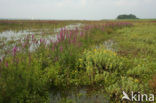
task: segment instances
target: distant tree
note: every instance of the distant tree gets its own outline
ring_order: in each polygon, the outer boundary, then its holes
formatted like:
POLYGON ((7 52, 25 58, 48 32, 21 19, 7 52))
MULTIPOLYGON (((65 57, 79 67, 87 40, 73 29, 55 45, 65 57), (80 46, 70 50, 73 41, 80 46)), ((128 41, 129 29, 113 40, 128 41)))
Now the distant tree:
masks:
POLYGON ((138 19, 135 15, 131 14, 128 15, 124 14, 122 15, 120 15, 116 18, 119 19, 138 19))

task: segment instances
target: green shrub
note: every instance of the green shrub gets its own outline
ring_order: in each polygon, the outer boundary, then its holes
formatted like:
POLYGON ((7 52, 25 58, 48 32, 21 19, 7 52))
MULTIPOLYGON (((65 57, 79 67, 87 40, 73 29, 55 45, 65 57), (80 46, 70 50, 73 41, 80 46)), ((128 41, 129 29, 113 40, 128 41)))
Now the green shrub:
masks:
MULTIPOLYGON (((48 97, 47 86, 47 78, 43 77, 47 74, 46 73, 45 71, 41 69, 41 66, 38 59, 33 58, 31 61, 31 64, 29 61, 29 57, 22 58, 21 59, 19 55, 20 62, 17 63, 17 62, 11 60, 13 59, 11 58, 6 58, 6 61, 8 61, 7 65, 3 65, 2 67, 2 71, 0 74, 0 97, 4 97, 0 99, 0 102, 5 103, 17 103, 17 102, 21 103, 25 102, 26 103, 35 103, 35 102, 39 103, 48 101, 48 97), (22 60, 23 59, 25 60, 22 60)), ((15 60, 17 59, 15 58, 13 58, 15 60)))
POLYGON ((82 75, 80 79, 83 78, 84 81, 86 81, 85 83, 89 85, 92 84, 98 84, 107 86, 113 83, 117 80, 119 79, 120 75, 124 75, 127 73, 125 72, 127 69, 127 60, 124 58, 120 57, 114 52, 110 50, 105 49, 105 48, 101 46, 97 49, 85 50, 82 55, 79 59, 78 61, 77 67, 79 71, 83 71, 84 75, 82 75))
POLYGON ((117 82, 113 84, 108 87, 106 87, 106 92, 109 93, 111 98, 113 99, 111 100, 114 100, 122 98, 122 92, 124 91, 129 94, 132 92, 130 91, 137 92, 143 92, 144 88, 143 90, 143 85, 139 83, 139 80, 137 79, 135 79, 131 77, 121 77, 120 80, 116 81, 117 82))
POLYGON ((148 67, 144 65, 138 65, 132 69, 130 69, 127 71, 127 75, 129 75, 135 77, 140 77, 149 76, 147 75, 152 74, 152 70, 148 67))
POLYGON ((104 47, 100 47, 100 48, 88 50, 85 50, 82 56, 83 57, 79 59, 79 68, 86 70, 86 72, 91 73, 95 72, 94 73, 98 72, 100 73, 104 71, 112 72, 117 71, 121 71, 124 67, 124 58, 122 58, 118 56, 117 55, 116 53, 110 50, 106 50, 104 47))

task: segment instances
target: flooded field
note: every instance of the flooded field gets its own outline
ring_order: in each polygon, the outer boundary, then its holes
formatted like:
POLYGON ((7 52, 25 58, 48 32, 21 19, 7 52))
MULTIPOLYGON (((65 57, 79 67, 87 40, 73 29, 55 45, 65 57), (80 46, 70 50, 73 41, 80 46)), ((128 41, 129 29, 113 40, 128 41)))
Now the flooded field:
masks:
MULTIPOLYGON (((0 21, 0 103, 77 103, 112 103, 129 102, 126 100, 121 100, 123 96, 123 91, 129 95, 130 95, 132 90, 136 93, 150 93, 155 94, 155 88, 156 58, 156 47, 155 43, 156 33, 155 29, 156 23, 149 21, 97 21, 22 21, 0 21)), ((146 102, 145 99, 142 101, 146 102)))
MULTIPOLYGON (((57 36, 58 36, 57 34, 62 30, 74 30, 79 28, 83 25, 80 23, 76 23, 78 24, 72 24, 64 26, 65 27, 50 29, 45 29, 39 30, 41 29, 24 30, 20 30, 16 31, 12 30, 8 30, 1 32, 0 33, 0 49, 1 47, 0 51, 1 57, 0 57, 1 59, 4 55, 4 51, 6 51, 12 48, 16 45, 18 45, 19 42, 23 42, 26 38, 34 38, 34 35, 36 40, 42 40, 41 39, 45 40, 46 44, 49 44, 51 41, 56 42, 57 40, 57 36)), ((32 40, 28 42, 31 42, 30 51, 33 51, 39 46, 40 42, 40 41, 38 43, 34 43, 32 40)))

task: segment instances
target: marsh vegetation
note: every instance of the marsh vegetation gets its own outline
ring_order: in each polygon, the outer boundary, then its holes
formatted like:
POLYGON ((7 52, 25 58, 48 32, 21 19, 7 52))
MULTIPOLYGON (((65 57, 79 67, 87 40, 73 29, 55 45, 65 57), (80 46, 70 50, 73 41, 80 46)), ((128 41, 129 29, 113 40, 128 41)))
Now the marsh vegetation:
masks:
POLYGON ((0 102, 3 103, 76 103, 108 103, 113 102, 120 103, 122 96, 122 91, 129 93, 132 91, 146 93, 156 93, 156 24, 155 20, 136 20, 134 21, 0 21, 0 57, 1 55, 0 64, 0 102))

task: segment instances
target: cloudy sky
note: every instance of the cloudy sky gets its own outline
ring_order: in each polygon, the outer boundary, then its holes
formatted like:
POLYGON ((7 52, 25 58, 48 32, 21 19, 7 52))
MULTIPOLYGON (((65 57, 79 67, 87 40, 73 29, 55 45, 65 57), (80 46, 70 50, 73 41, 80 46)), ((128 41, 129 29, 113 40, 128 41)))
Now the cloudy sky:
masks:
POLYGON ((0 0, 0 18, 27 18, 32 19, 30 18, 39 19, 86 19, 91 20, 108 19, 112 19, 116 18, 117 15, 122 14, 129 14, 131 13, 136 15, 137 17, 142 18, 156 18, 156 0, 0 0))

